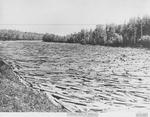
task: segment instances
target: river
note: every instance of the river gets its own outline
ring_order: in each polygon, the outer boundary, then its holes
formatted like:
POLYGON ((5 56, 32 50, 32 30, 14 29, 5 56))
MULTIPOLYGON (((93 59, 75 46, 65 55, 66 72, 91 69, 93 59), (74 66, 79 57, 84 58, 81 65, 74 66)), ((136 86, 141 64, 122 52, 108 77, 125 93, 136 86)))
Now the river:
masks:
POLYGON ((150 50, 146 49, 138 48, 140 49, 134 48, 110 47, 99 46, 85 45, 76 44, 56 43, 49 43, 38 41, 1 41, 0 48, 0 56, 6 61, 11 64, 15 72, 26 82, 33 85, 31 86, 35 89, 45 92, 50 99, 54 104, 58 106, 62 106, 69 111, 74 112, 85 112, 94 111, 102 112, 114 110, 129 109, 146 109, 150 110, 150 50))

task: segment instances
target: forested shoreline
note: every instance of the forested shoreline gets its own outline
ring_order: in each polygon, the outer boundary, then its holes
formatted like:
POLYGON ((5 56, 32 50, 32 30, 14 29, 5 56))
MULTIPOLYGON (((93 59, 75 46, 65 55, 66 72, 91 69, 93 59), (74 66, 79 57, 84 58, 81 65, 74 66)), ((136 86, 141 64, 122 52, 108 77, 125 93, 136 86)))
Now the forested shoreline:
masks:
POLYGON ((48 34, 48 33, 43 36, 43 41, 48 42, 58 42, 73 43, 90 44, 94 45, 98 45, 117 46, 140 46, 149 47, 150 45, 150 18, 149 16, 145 16, 141 18, 140 17, 134 18, 132 18, 126 23, 118 25, 113 24, 101 25, 97 25, 95 29, 93 31, 92 29, 90 30, 83 29, 79 32, 64 36, 61 36, 53 34, 48 34))
POLYGON ((43 34, 36 33, 30 32, 23 32, 16 30, 8 30, 2 29, 4 30, 0 30, 0 40, 6 41, 7 40, 42 40, 43 36, 43 34))
POLYGON ((137 46, 150 47, 150 18, 149 16, 145 16, 141 18, 140 17, 132 18, 126 23, 118 25, 114 24, 101 25, 97 25, 95 29, 94 30, 90 29, 91 30, 83 29, 79 32, 70 34, 68 35, 62 36, 54 34, 48 34, 50 33, 43 34, 28 32, 23 32, 15 30, 0 30, 0 40, 42 40, 45 42, 51 42, 70 43, 74 43, 87 44, 96 45, 115 46, 121 46, 125 47, 128 46, 133 47, 137 46))

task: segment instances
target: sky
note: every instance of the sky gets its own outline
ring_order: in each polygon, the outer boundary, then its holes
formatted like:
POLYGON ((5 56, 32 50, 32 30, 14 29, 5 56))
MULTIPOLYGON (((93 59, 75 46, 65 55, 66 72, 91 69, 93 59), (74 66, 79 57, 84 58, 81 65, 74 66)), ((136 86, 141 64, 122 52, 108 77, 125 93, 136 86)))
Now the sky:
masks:
POLYGON ((120 24, 128 21, 130 18, 139 16, 141 17, 145 15, 150 15, 150 0, 0 0, 0 29, 14 29, 29 32, 48 33, 63 34, 61 35, 77 32, 79 31, 83 28, 88 28, 86 29, 95 28, 96 23, 97 24, 109 24, 111 23, 120 24))

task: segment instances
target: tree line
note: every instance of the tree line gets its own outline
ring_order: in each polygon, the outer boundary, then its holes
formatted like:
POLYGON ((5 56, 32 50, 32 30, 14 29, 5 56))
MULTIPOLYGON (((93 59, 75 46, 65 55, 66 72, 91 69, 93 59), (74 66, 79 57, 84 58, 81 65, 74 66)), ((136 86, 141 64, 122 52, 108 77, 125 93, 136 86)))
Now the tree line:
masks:
POLYGON ((43 34, 28 32, 23 32, 15 30, 0 30, 0 40, 5 40, 3 41, 8 40, 42 40, 43 36, 43 34))
POLYGON ((65 36, 61 36, 53 34, 44 34, 43 38, 43 41, 48 42, 58 42, 73 43, 90 44, 95 45, 99 45, 118 46, 150 46, 150 18, 149 16, 145 16, 141 18, 140 17, 134 18, 132 18, 126 23, 118 25, 113 24, 101 25, 97 25, 95 29, 93 31, 92 29, 90 30, 82 29, 80 32, 71 34, 65 36))

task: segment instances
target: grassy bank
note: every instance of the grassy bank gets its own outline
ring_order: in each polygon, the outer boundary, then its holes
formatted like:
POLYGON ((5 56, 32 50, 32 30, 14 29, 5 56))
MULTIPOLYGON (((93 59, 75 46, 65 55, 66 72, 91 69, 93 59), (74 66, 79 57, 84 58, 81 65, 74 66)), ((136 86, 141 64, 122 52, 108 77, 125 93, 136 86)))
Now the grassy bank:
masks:
POLYGON ((64 112, 65 110, 59 107, 57 107, 51 103, 51 102, 48 98, 43 92, 36 90, 33 89, 29 87, 27 87, 22 83, 21 82, 15 75, 12 71, 12 70, 9 65, 7 65, 1 58, 0 60, 0 112, 64 112))

